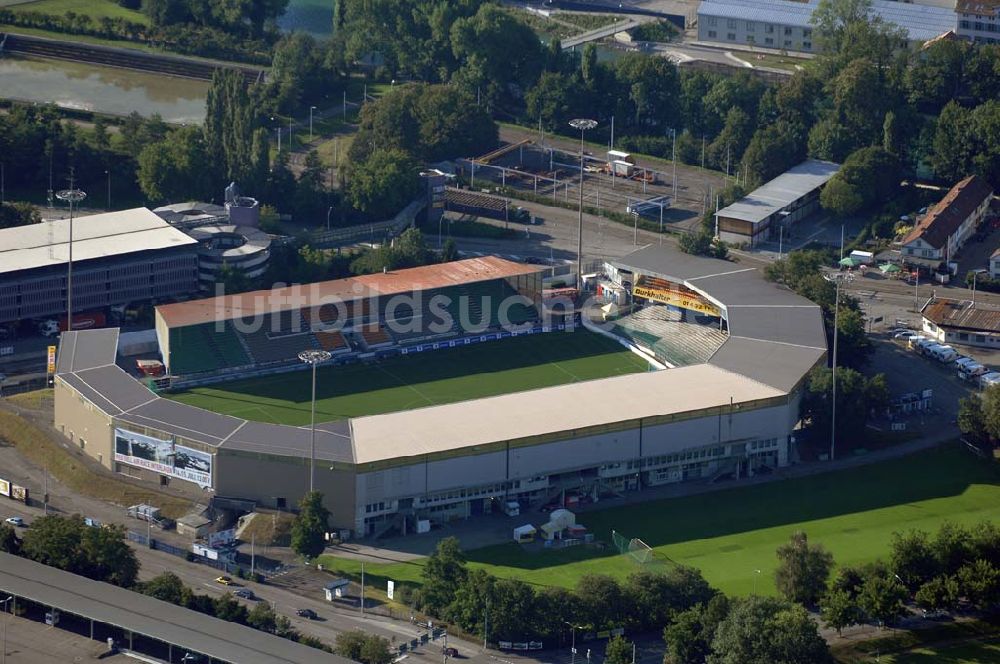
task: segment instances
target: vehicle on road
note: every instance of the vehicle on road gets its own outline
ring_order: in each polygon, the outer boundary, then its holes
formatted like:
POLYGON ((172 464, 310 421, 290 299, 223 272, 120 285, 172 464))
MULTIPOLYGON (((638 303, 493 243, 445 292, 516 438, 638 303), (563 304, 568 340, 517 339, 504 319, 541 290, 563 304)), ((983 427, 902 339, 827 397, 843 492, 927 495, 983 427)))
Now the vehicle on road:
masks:
POLYGON ((13 516, 15 517, 9 517, 5 519, 5 523, 17 527, 26 527, 26 523, 24 521, 22 517, 13 516))
POLYGON ((898 328, 891 331, 890 333, 894 339, 899 339, 910 336, 914 334, 912 330, 904 328, 898 328))
POLYGON ((459 656, 457 649, 453 647, 443 647, 442 652, 445 656, 451 658, 455 658, 459 656))
POLYGON ((233 586, 237 585, 232 578, 226 575, 216 577, 215 582, 225 586, 233 586))
POLYGON ((234 596, 248 600, 255 601, 259 598, 249 589, 245 588, 241 588, 234 592, 234 596))
POLYGON ((310 620, 317 620, 318 616, 314 610, 306 608, 300 608, 295 611, 296 615, 310 620))

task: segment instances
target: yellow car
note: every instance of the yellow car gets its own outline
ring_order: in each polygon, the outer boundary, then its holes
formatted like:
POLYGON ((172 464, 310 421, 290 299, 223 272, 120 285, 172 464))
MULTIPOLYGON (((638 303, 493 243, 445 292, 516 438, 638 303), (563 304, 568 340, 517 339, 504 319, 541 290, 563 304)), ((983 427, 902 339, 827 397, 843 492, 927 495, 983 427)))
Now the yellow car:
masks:
POLYGON ((220 576, 215 579, 216 582, 222 585, 226 586, 230 586, 235 585, 234 581, 228 576, 220 576))

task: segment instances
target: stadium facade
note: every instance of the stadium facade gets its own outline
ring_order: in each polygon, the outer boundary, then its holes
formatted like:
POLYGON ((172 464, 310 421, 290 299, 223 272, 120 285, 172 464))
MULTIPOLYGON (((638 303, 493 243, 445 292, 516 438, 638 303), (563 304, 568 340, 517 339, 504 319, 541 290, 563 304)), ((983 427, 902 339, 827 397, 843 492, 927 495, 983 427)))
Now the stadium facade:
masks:
MULTIPOLYGON (((825 357, 826 342, 820 309, 812 303, 763 279, 757 270, 649 246, 612 264, 617 282, 629 290, 637 283, 672 283, 700 296, 729 335, 705 362, 672 368, 317 425, 316 489, 323 492, 335 527, 361 535, 377 534, 391 527, 410 532, 418 519, 446 520, 486 513, 508 499, 539 506, 569 492, 593 497, 730 473, 744 477, 764 465, 774 468, 789 463, 802 386, 808 371, 825 357)), ((292 508, 309 486, 309 428, 267 424, 214 413, 160 397, 144 387, 116 362, 117 330, 64 333, 57 366, 55 426, 74 443, 111 470, 158 482, 189 481, 220 497, 251 499, 266 507, 292 508)), ((508 281, 526 267, 489 257, 437 267, 437 278, 468 286, 475 272, 508 281)), ((157 329, 167 341, 165 359, 178 352, 172 330, 214 322, 215 312, 202 320, 197 308, 162 310, 157 329)), ((415 288, 414 271, 401 271, 370 281, 388 292, 415 288)), ((460 336, 444 342, 393 338, 394 349, 445 346, 467 342, 460 336)), ((234 305, 222 318, 231 322, 249 313, 234 305)), ((536 272, 528 269, 515 278, 534 285, 536 272)), ((636 299, 659 297, 647 286, 636 299)), ((369 320, 385 311, 368 307, 369 320)))

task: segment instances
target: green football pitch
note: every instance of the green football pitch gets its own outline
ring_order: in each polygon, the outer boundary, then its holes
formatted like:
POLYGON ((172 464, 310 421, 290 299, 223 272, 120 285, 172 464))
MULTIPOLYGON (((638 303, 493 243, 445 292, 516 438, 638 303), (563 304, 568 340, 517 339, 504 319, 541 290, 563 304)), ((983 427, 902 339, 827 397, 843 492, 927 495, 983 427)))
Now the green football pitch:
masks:
MULTIPOLYGON (((617 506, 579 514, 577 519, 600 539, 609 542, 612 529, 650 544, 659 559, 699 568, 713 585, 731 594, 774 593, 775 549, 797 530, 805 530, 811 541, 821 543, 834 554, 836 564, 859 564, 887 556, 892 532, 918 529, 933 532, 946 520, 972 525, 984 520, 1000 521, 1000 478, 992 462, 982 461, 954 445, 863 467, 680 498, 617 506)), ((469 563, 503 577, 517 578, 533 584, 572 587, 584 573, 601 573, 623 578, 641 566, 610 547, 603 550, 580 547, 558 550, 529 550, 512 543, 466 551, 469 563)), ((412 562, 365 566, 373 584, 380 583, 377 577, 419 583, 422 560, 412 562)), ((359 571, 357 561, 325 556, 323 565, 335 573, 354 575, 359 571)), ((543 523, 545 514, 524 514, 524 522, 543 523)))
MULTIPOLYGON (((322 368, 317 373, 316 417, 319 422, 416 408, 649 370, 649 364, 616 342, 595 333, 578 329, 574 331, 521 336, 490 342, 393 358, 378 363, 322 368)), ((310 420, 311 377, 307 370, 284 374, 237 381, 162 396, 198 407, 247 419, 289 425, 307 425, 310 420)))

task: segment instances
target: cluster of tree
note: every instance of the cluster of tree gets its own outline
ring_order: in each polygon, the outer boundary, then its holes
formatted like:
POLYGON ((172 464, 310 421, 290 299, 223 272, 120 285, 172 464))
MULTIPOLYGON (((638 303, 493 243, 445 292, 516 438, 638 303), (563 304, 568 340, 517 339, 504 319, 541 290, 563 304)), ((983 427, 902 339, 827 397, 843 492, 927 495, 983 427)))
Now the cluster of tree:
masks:
MULTIPOLYGON (((883 411, 889 402, 888 388, 884 374, 867 377, 855 369, 840 365, 838 355, 836 407, 837 416, 835 438, 840 449, 850 449, 856 446, 863 446, 866 424, 874 413, 883 411)), ((829 434, 833 425, 832 416, 832 391, 833 369, 820 365, 811 371, 807 379, 807 386, 800 405, 800 414, 803 420, 809 422, 813 433, 818 437, 829 434)))
POLYGON ((290 0, 142 0, 141 9, 155 26, 162 26, 180 24, 192 24, 205 27, 217 28, 225 33, 247 35, 259 37, 265 34, 269 27, 271 32, 276 30, 274 23, 284 12, 290 0))
POLYGON ((996 440, 1000 440, 1000 386, 990 385, 978 394, 972 394, 960 400, 957 421, 959 428, 967 441, 987 451, 991 451, 996 440))
POLYGON ((683 252, 696 255, 708 256, 722 259, 726 259, 728 255, 728 245, 724 242, 714 237, 711 231, 704 228, 696 232, 682 235, 679 240, 679 247, 683 252))
POLYGON ((96 19, 86 14, 78 14, 74 12, 54 13, 35 11, 16 11, 0 8, 0 23, 22 27, 39 29, 70 34, 88 35, 113 40, 158 44, 173 52, 260 64, 268 64, 270 60, 271 44, 275 37, 271 35, 257 37, 235 33, 211 26, 188 23, 151 26, 119 17, 103 17, 96 19))
POLYGON ((49 515, 35 520, 20 540, 11 526, 4 524, 0 526, 0 550, 22 556, 31 560, 100 581, 124 587, 133 587, 138 574, 139 564, 134 552, 125 541, 125 530, 122 526, 112 525, 101 527, 88 526, 80 515, 68 517, 49 515))
POLYGON ((371 634, 358 630, 353 630, 339 634, 336 638, 333 653, 363 664, 388 664, 393 661, 393 654, 388 640, 375 634, 371 634))
POLYGON ((360 116, 358 131, 351 144, 348 167, 345 174, 345 193, 347 200, 356 209, 374 218, 391 216, 414 198, 420 189, 419 168, 421 163, 464 155, 474 155, 496 147, 498 139, 497 125, 483 107, 476 104, 473 97, 455 87, 440 85, 410 84, 396 87, 375 102, 365 105, 360 116))
POLYGON ((837 215, 844 216, 853 214, 863 209, 868 209, 886 202, 897 195, 900 185, 900 160, 896 155, 882 147, 874 146, 859 149, 848 156, 837 173, 828 182, 821 192, 820 201, 823 207, 837 215))
POLYGON ((41 222, 41 217, 37 208, 29 203, 13 202, 5 202, 0 205, 0 229, 9 228, 39 223, 41 222))

